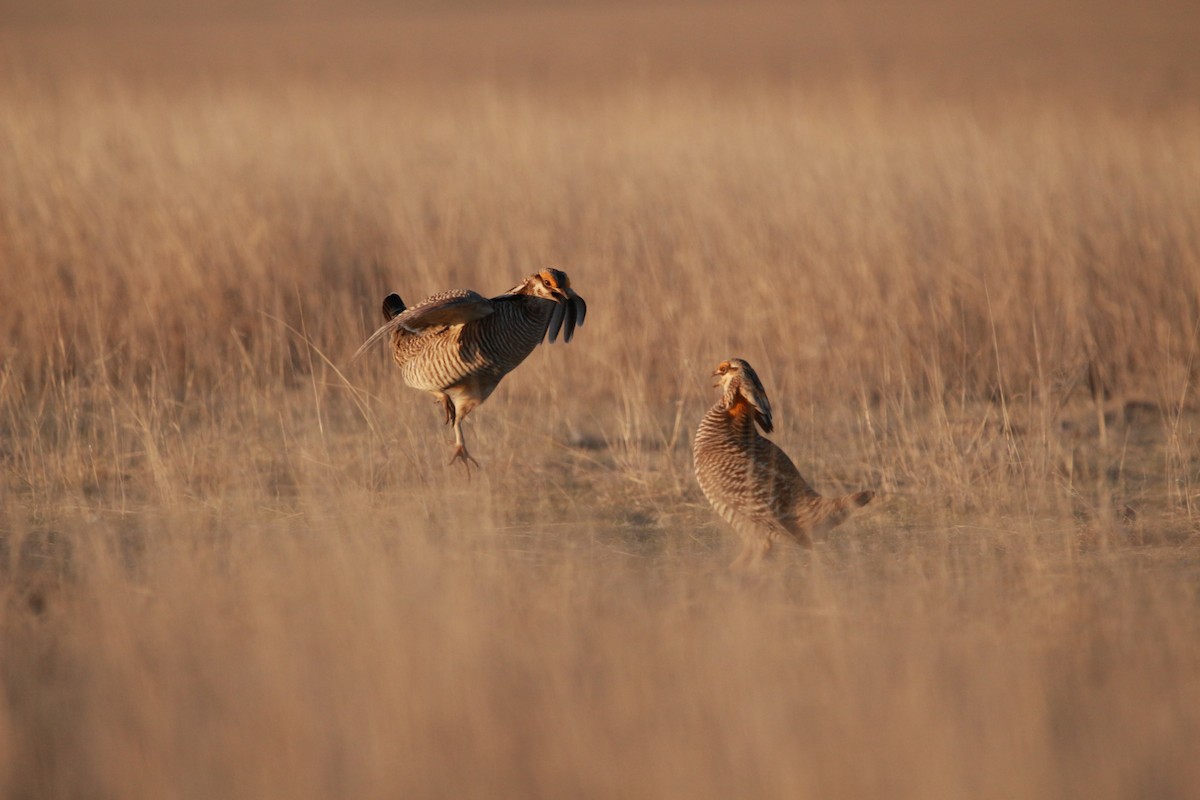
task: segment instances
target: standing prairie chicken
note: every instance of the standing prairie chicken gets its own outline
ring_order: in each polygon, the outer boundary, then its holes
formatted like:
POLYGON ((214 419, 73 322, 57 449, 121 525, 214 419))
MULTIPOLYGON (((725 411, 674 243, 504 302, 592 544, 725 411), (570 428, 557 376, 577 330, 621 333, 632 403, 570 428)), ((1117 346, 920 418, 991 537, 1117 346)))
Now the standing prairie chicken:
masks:
POLYGON ((845 519, 853 509, 869 502, 875 494, 869 490, 834 498, 822 497, 806 483, 791 460, 779 447, 758 432, 759 425, 767 434, 773 430, 772 411, 763 385, 750 365, 742 359, 723 361, 713 373, 722 392, 721 398, 707 413, 700 423, 693 446, 697 481, 716 512, 740 534, 744 545, 731 567, 757 566, 770 550, 775 540, 787 535, 806 547, 811 547, 813 532, 826 532, 845 519))
POLYGON ((561 328, 565 342, 571 341, 576 326, 583 326, 587 308, 584 300, 575 293, 565 272, 554 269, 545 269, 530 276, 509 291, 490 300, 471 290, 451 290, 434 295, 407 309, 397 294, 389 294, 382 303, 386 323, 371 335, 355 354, 354 359, 390 333, 393 356, 409 386, 432 393, 443 405, 446 423, 454 426, 455 448, 450 463, 477 464, 466 449, 462 428, 463 418, 489 397, 503 377, 520 364, 546 336, 553 343, 561 328))

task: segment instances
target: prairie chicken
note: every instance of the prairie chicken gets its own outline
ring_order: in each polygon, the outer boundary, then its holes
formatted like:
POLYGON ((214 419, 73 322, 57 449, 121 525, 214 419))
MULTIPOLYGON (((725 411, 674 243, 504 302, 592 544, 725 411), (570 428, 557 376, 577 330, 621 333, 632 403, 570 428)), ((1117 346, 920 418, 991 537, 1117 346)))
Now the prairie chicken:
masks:
POLYGON ((869 490, 834 498, 822 497, 806 483, 791 460, 779 447, 758 432, 757 426, 769 434, 773 429, 772 409, 762 384, 752 367, 741 358, 722 362, 713 373, 723 394, 701 421, 693 444, 697 481, 716 512, 740 534, 744 545, 731 567, 757 566, 770 550, 775 540, 787 535, 806 547, 811 547, 813 532, 826 532, 844 520, 853 509, 869 502, 875 494, 869 490))
POLYGON ((554 269, 545 269, 530 276, 504 294, 488 299, 471 290, 451 290, 434 295, 408 309, 397 294, 390 294, 382 301, 385 324, 372 334, 351 359, 355 360, 374 344, 390 334, 393 356, 408 386, 431 393, 442 402, 446 423, 454 426, 455 448, 450 463, 461 461, 470 473, 469 463, 479 464, 467 451, 461 423, 470 412, 489 397, 503 377, 520 364, 546 336, 553 343, 562 329, 564 342, 571 342, 576 327, 583 325, 587 307, 585 301, 575 293, 565 272, 554 269))

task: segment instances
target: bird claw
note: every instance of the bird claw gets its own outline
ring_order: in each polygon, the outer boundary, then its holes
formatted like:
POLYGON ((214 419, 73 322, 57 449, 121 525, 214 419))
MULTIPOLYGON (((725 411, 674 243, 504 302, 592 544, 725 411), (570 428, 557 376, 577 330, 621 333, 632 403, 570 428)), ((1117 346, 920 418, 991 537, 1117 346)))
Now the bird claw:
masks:
POLYGON ((468 453, 464 445, 456 445, 454 454, 448 464, 448 466, 461 461, 466 470, 468 480, 471 474, 469 465, 474 464, 477 468, 481 468, 480 464, 468 453))

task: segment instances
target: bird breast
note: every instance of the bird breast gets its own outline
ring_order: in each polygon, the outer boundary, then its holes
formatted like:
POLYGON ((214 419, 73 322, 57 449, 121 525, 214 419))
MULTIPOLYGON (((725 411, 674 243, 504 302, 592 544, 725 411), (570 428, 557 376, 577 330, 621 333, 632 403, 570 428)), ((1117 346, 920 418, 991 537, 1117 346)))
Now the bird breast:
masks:
POLYGON ((728 409, 717 403, 704 417, 697 432, 694 448, 697 477, 702 488, 709 497, 725 497, 743 487, 748 479, 748 462, 753 456, 758 436, 750 413, 734 411, 735 406, 728 409))

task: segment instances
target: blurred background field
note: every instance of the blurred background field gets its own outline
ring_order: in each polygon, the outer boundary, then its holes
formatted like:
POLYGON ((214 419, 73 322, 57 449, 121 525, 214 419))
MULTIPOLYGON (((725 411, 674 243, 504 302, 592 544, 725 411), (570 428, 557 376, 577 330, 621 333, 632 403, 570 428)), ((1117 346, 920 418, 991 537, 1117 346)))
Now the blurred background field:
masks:
POLYGON ((11 797, 1195 797, 1200 790, 1200 404, 1200 11, 1190 3, 460 3, 0 1, 0 795, 11 797), (412 302, 447 287, 497 294, 545 265, 565 269, 590 309, 574 342, 539 348, 466 423, 481 470, 471 481, 447 465, 450 437, 432 400, 407 388, 383 354, 346 366, 391 290, 412 302), (726 575, 733 545, 691 478, 690 434, 713 397, 708 372, 728 356, 746 357, 761 373, 779 417, 774 438, 821 491, 873 487, 881 496, 810 554, 785 547, 757 584, 726 575))

